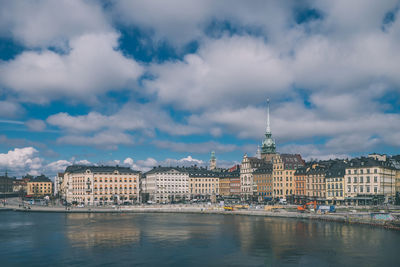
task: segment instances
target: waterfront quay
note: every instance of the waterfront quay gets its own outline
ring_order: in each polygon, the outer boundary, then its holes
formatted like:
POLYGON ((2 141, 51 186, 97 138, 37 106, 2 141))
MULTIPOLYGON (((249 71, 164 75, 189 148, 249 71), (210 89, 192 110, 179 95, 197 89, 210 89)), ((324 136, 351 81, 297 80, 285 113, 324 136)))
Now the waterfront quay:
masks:
POLYGON ((13 204, 0 208, 0 210, 12 210, 18 212, 82 213, 175 213, 198 214, 213 214, 239 216, 250 216, 273 217, 297 219, 304 219, 355 224, 362 224, 400 230, 400 208, 395 206, 389 207, 381 207, 385 210, 369 207, 341 207, 334 213, 308 212, 299 212, 296 205, 286 205, 282 206, 278 205, 273 206, 267 205, 258 205, 250 206, 238 205, 246 208, 237 208, 232 210, 228 210, 223 206, 209 203, 201 204, 173 204, 161 205, 157 204, 147 205, 128 205, 92 206, 51 206, 29 205, 17 205, 15 201, 13 204))

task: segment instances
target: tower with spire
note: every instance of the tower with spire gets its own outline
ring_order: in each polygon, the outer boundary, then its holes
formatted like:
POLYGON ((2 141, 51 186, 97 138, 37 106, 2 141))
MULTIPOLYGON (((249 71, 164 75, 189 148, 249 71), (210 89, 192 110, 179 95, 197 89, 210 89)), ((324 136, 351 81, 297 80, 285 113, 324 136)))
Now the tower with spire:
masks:
POLYGON ((265 161, 272 162, 272 158, 276 155, 276 146, 275 142, 272 138, 272 135, 270 127, 270 123, 269 104, 269 99, 267 99, 267 126, 264 140, 263 140, 261 148, 261 159, 264 159, 265 161))
POLYGON ((210 170, 215 170, 216 168, 216 160, 215 153, 213 150, 211 153, 211 157, 209 163, 210 161, 210 170))

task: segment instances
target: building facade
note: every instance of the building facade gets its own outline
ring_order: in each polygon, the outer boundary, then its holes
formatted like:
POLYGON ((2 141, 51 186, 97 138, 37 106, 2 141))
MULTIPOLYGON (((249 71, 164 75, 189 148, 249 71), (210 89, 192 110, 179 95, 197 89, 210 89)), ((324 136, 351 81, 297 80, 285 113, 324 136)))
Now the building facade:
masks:
POLYGON ((24 178, 20 179, 15 179, 13 182, 13 192, 17 192, 21 194, 22 195, 26 195, 27 191, 27 183, 31 180, 28 178, 24 178))
POLYGON ((13 183, 14 179, 11 178, 6 176, 0 176, 0 192, 3 193, 9 193, 13 192, 13 183))
POLYGON ((266 163, 263 159, 259 159, 255 157, 248 157, 246 153, 243 158, 242 163, 240 167, 240 183, 241 197, 244 201, 245 200, 251 199, 257 195, 257 186, 254 182, 253 173, 256 169, 260 168, 266 165, 266 163))
POLYGON ((306 197, 305 199, 306 193, 306 187, 307 171, 307 167, 305 166, 303 167, 297 168, 294 175, 295 185, 295 193, 294 202, 297 204, 301 204, 305 202, 306 202, 306 197))
POLYGON ((216 196, 219 195, 219 186, 220 180, 218 176, 215 172, 202 168, 192 168, 188 169, 189 177, 189 181, 190 195, 191 199, 195 198, 200 199, 198 198, 208 199, 212 196, 216 196))
POLYGON ((219 180, 219 195, 222 196, 230 196, 230 178, 228 177, 220 177, 219 180))
POLYGON ((64 175, 64 173, 58 173, 54 178, 54 196, 59 196, 60 194, 60 190, 62 183, 64 175))
POLYGON ((259 202, 272 200, 273 196, 273 192, 272 173, 272 164, 269 164, 265 166, 260 168, 259 168, 253 172, 254 181, 257 187, 257 192, 258 200, 259 202))
POLYGON ((48 179, 35 179, 28 182, 27 183, 27 195, 29 196, 36 197, 51 196, 53 193, 53 183, 48 179))
POLYGON ((237 173, 233 174, 229 177, 230 185, 230 196, 239 197, 241 196, 241 187, 240 172, 235 172, 237 173))
POLYGON ((145 191, 149 196, 149 200, 158 203, 169 203, 188 200, 190 199, 189 178, 189 172, 188 168, 170 167, 163 167, 159 166, 154 168, 146 173, 145 172, 146 180, 146 186, 145 191))
POLYGON ((345 170, 346 166, 344 164, 342 165, 336 165, 329 168, 325 176, 326 184, 325 189, 326 187, 326 196, 327 204, 340 205, 344 204, 344 197, 345 195, 344 190, 345 186, 344 179, 345 170))
POLYGON ((325 203, 326 199, 326 180, 325 180, 328 167, 324 164, 318 163, 314 163, 309 167, 307 168, 306 191, 306 196, 308 201, 312 201, 316 200, 319 203, 325 203))
POLYGON ((345 184, 345 201, 350 204, 360 205, 365 204, 392 203, 393 204, 396 190, 396 169, 391 165, 389 161, 385 161, 369 157, 367 158, 364 157, 351 160, 346 168, 344 180, 345 184))
POLYGON ((305 162, 299 154, 277 154, 273 159, 273 197, 276 199, 292 199, 293 202, 296 188, 295 179, 295 175, 296 169, 304 166, 305 162))
POLYGON ((139 201, 139 180, 141 176, 140 172, 126 167, 112 166, 93 166, 73 165, 66 168, 60 190, 61 195, 68 203, 72 203, 89 205, 120 204, 125 202, 132 203, 139 201))

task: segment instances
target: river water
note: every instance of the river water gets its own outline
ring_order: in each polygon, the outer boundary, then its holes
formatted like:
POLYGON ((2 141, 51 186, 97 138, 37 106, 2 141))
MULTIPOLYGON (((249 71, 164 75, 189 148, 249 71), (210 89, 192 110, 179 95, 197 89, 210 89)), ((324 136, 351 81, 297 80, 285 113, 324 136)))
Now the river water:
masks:
POLYGON ((400 266, 400 232, 364 226, 303 220, 243 216, 190 214, 81 214, 0 212, 0 266, 179 266, 396 266, 400 266))

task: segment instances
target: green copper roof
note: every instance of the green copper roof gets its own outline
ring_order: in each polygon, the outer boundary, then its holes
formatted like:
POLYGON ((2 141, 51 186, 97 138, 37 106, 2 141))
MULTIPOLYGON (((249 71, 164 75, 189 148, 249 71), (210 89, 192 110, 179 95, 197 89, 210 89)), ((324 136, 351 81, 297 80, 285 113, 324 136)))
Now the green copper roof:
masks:
POLYGON ((276 151, 276 146, 275 142, 272 138, 272 134, 270 129, 269 110, 269 99, 267 99, 267 126, 264 140, 263 140, 261 149, 261 154, 274 154, 276 151))

